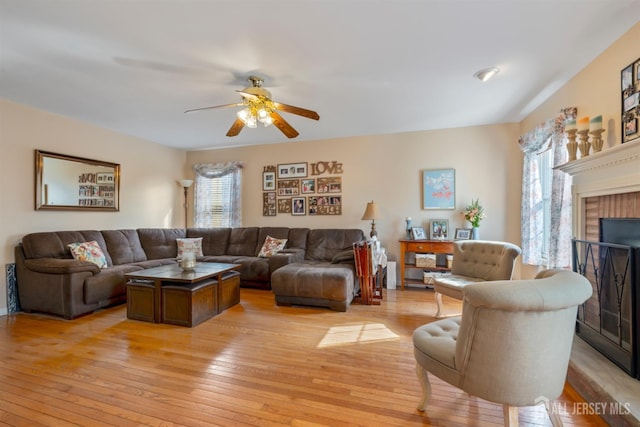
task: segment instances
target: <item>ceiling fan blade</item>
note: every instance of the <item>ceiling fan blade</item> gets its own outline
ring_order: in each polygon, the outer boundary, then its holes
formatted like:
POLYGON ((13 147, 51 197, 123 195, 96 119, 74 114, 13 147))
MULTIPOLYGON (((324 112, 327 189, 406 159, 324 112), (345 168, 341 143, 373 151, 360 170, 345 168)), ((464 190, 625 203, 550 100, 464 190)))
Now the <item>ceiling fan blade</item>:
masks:
POLYGON ((247 98, 253 100, 258 100, 259 98, 258 96, 252 93, 246 92, 243 90, 237 90, 235 91, 239 93, 245 98, 247 98))
POLYGON ((314 111, 298 107, 280 103, 274 102, 274 106, 279 110, 290 113, 302 116, 311 119, 315 120, 319 120, 319 115, 314 111))
POLYGON ((184 113, 187 113, 197 111, 212 109, 220 108, 233 107, 245 105, 242 103, 232 103, 234 104, 229 104, 214 106, 191 109, 184 111, 184 113))
POLYGON ((272 111, 270 115, 273 121, 273 124, 285 134, 289 138, 296 138, 299 134, 286 120, 275 111, 272 111))
POLYGON ((234 121, 234 122, 231 127, 228 131, 226 135, 226 136, 230 137, 237 136, 243 128, 244 124, 239 118, 234 121))

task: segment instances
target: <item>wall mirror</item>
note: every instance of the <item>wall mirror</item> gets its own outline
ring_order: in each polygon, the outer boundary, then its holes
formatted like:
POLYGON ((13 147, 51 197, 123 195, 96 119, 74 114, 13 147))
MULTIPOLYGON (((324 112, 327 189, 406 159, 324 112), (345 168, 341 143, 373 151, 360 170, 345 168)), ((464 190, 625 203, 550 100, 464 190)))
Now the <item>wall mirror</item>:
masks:
POLYGON ((120 164, 118 164, 38 150, 35 150, 35 210, 81 210, 104 211, 119 211, 120 164))

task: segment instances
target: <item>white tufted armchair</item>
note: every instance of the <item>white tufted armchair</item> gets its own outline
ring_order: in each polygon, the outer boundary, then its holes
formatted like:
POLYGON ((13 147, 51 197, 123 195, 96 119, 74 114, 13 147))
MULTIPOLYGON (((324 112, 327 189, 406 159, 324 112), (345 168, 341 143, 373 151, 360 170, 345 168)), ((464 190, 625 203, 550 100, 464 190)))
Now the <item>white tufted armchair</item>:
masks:
POLYGON ((521 249, 516 245, 505 242, 473 240, 454 242, 453 262, 451 269, 451 274, 436 278, 433 283, 437 307, 436 317, 442 317, 442 294, 461 300, 463 299, 463 290, 468 284, 488 281, 507 280, 512 278, 516 258, 520 255, 521 249))
POLYGON ((554 426, 562 425, 558 414, 550 409, 549 403, 560 395, 564 387, 576 322, 577 306, 591 297, 592 287, 586 278, 574 272, 557 270, 544 270, 531 280, 497 281, 469 285, 465 288, 462 316, 440 320, 417 328, 413 333, 414 353, 417 364, 416 371, 423 387, 423 397, 418 407, 418 411, 424 411, 431 395, 428 372, 472 395, 503 405, 506 426, 518 425, 518 407, 545 403, 554 426))

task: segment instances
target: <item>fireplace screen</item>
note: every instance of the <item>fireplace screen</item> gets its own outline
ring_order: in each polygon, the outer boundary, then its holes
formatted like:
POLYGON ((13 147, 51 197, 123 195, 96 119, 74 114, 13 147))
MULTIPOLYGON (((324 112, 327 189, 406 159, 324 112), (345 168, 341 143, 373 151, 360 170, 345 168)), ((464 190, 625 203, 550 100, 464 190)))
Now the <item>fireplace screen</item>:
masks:
POLYGON ((572 240, 574 270, 586 277, 593 286, 593 296, 579 307, 576 330, 578 335, 632 376, 640 378, 638 371, 639 358, 638 349, 638 309, 636 253, 639 249, 624 245, 576 240, 572 240))

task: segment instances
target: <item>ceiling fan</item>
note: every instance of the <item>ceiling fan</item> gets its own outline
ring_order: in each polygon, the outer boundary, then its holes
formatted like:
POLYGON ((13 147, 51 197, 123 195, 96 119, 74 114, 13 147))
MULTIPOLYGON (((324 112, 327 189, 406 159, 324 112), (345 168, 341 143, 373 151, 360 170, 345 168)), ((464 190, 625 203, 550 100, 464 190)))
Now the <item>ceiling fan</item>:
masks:
POLYGON ((255 128, 258 123, 262 123, 265 127, 273 124, 289 138, 294 138, 300 134, 277 112, 281 111, 302 116, 314 120, 319 120, 319 115, 314 111, 273 101, 271 99, 271 93, 262 87, 263 78, 251 75, 248 79, 252 85, 242 90, 237 90, 242 96, 242 102, 186 110, 185 113, 210 109, 241 106, 246 107, 237 112, 237 118, 229 130, 226 135, 230 137, 237 136, 244 127, 255 128))

